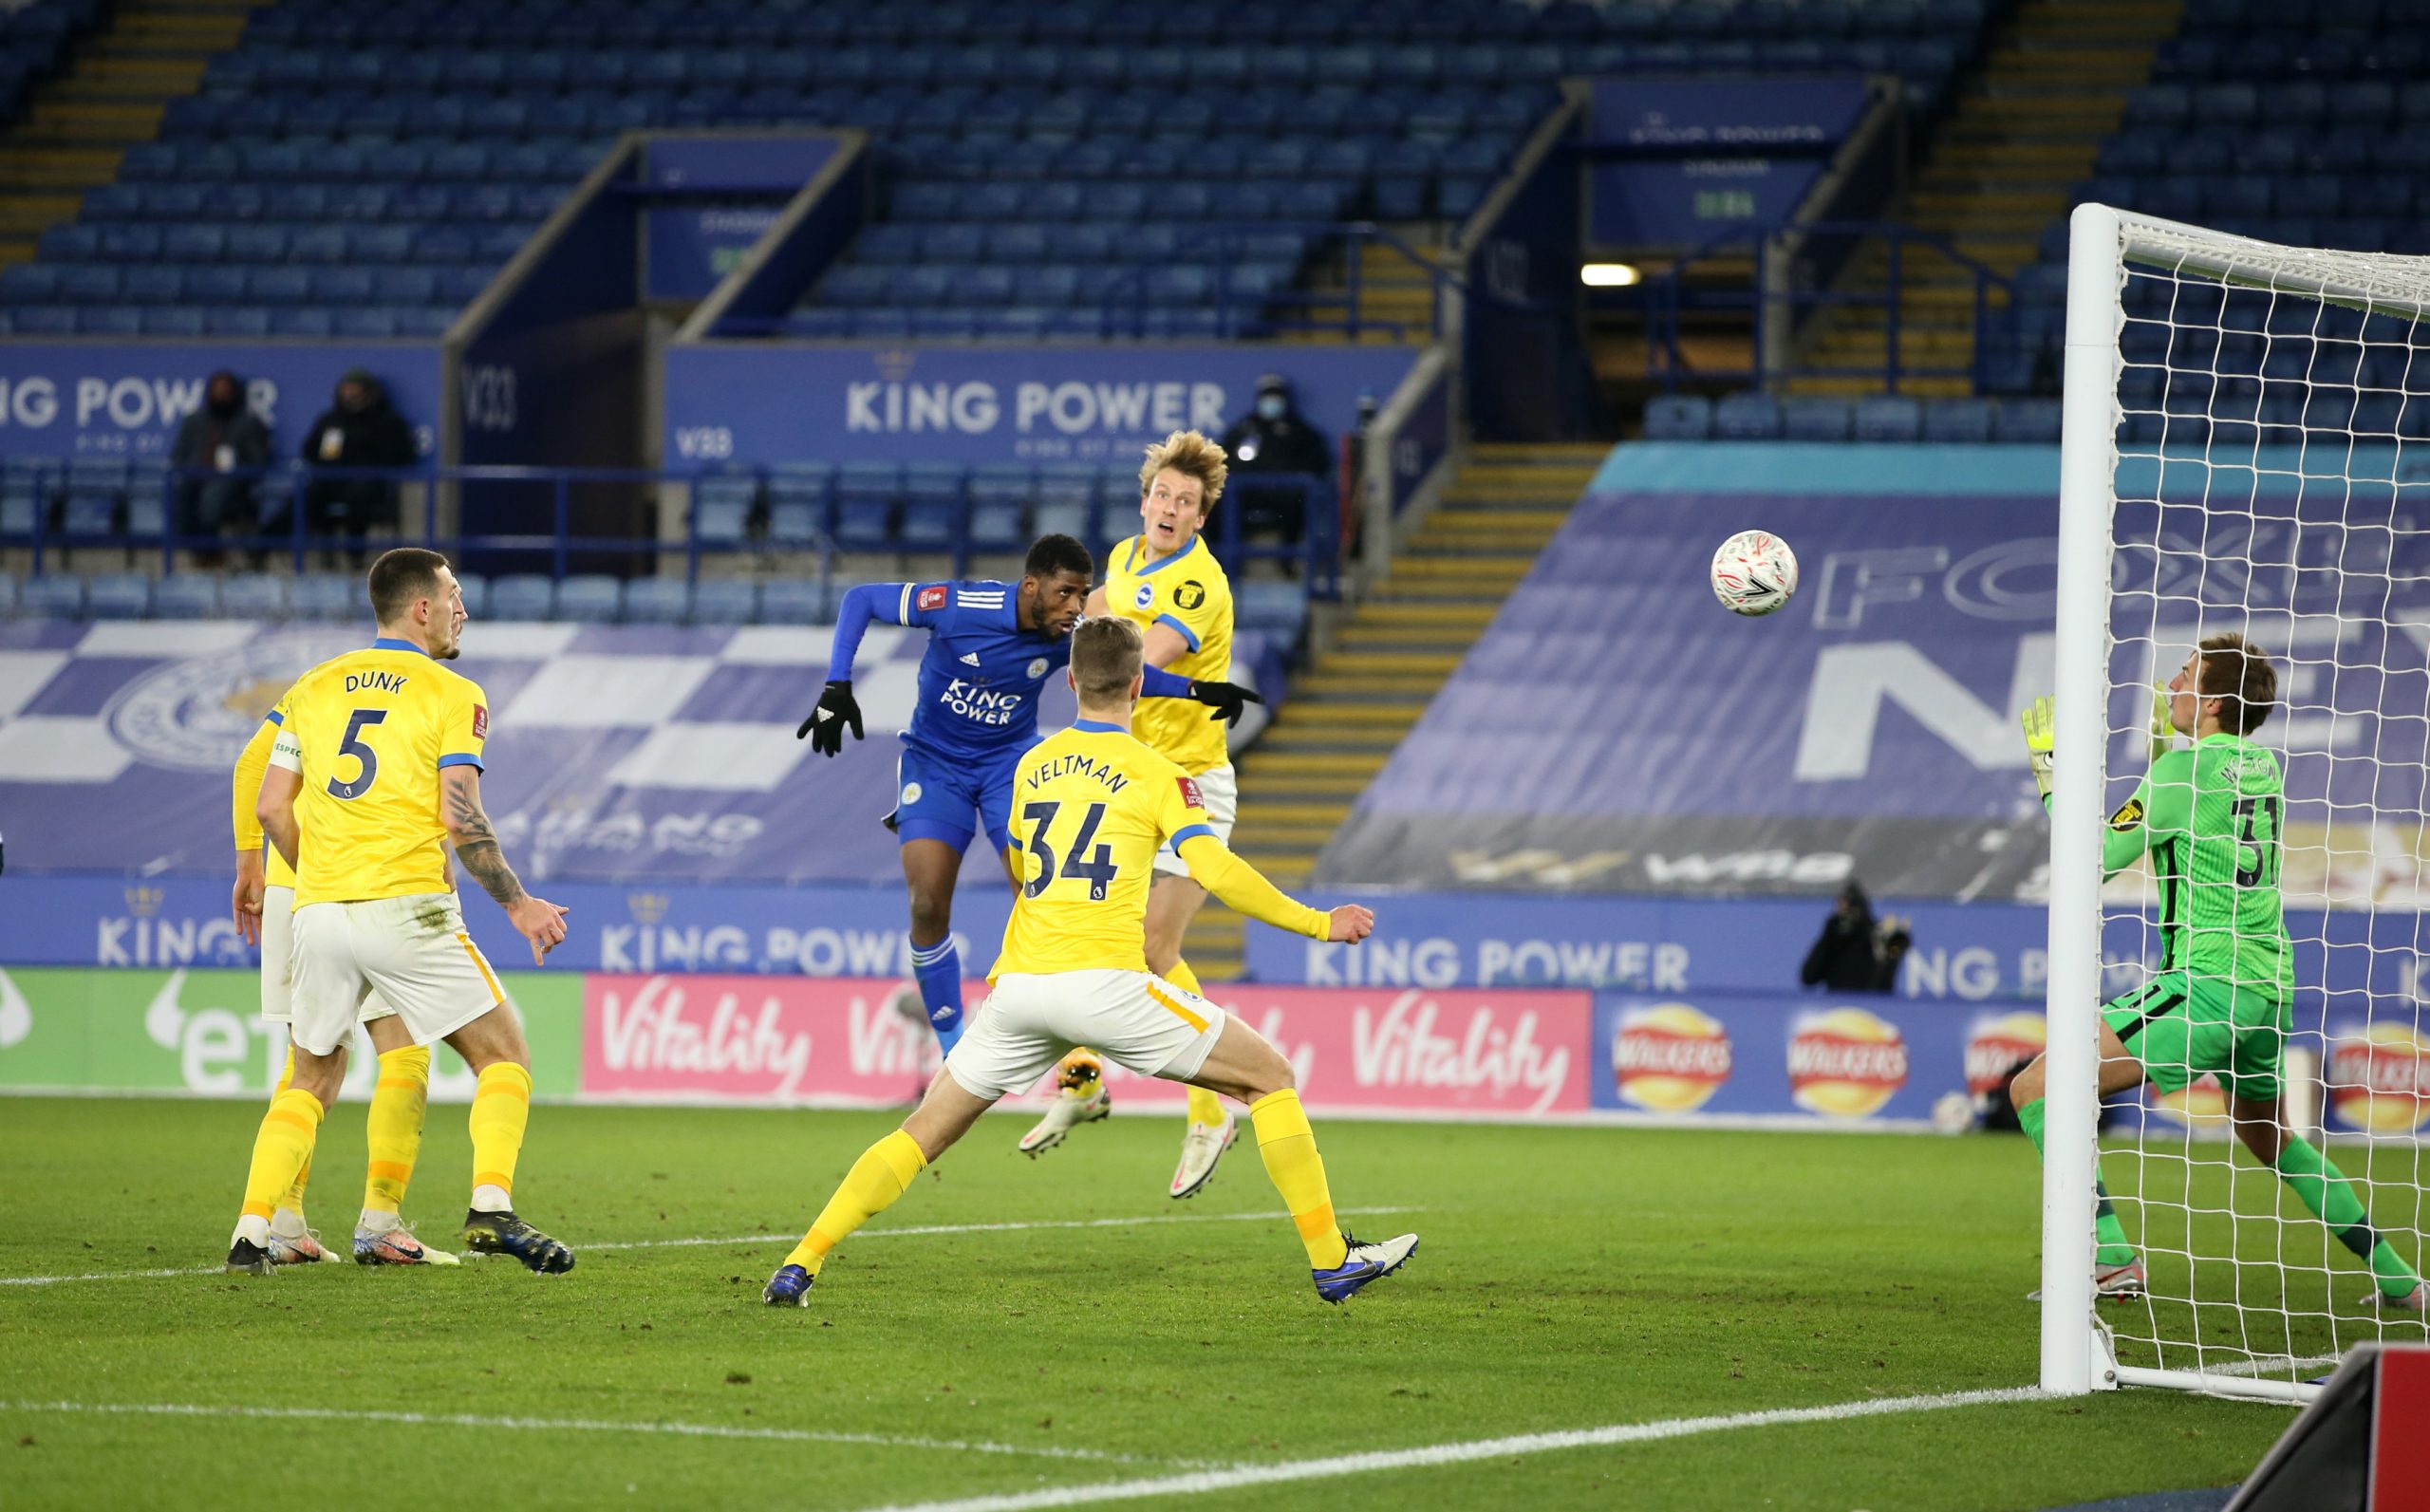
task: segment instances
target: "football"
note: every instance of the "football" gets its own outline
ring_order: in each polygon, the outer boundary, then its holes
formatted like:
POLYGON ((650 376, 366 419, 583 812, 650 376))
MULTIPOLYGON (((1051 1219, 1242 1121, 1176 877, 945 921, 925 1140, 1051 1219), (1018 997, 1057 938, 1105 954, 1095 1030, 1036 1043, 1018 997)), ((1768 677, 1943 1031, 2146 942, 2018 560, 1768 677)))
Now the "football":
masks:
POLYGON ((1798 586, 1798 564, 1787 543, 1766 532, 1750 530, 1735 533, 1722 543, 1711 560, 1710 580, 1715 595, 1724 606, 1739 615, 1757 617, 1770 614, 1787 605, 1798 586))

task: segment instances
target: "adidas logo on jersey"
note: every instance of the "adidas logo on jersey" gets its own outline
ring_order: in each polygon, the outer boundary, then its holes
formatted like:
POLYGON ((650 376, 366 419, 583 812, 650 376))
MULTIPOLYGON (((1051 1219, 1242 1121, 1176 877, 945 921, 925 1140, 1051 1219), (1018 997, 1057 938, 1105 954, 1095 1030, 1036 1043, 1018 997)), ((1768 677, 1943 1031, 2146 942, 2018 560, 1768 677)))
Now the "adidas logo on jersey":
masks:
POLYGON ((981 661, 976 652, 970 652, 963 655, 959 660, 963 663, 974 667, 981 666, 981 661))

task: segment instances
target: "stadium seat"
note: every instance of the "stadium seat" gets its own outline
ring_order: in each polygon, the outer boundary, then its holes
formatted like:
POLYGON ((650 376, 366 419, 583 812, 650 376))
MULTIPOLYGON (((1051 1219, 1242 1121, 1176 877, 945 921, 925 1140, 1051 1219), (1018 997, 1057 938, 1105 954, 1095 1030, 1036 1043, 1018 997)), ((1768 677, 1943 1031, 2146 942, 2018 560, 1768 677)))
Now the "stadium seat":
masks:
POLYGON ((1783 418, 1781 404, 1769 396, 1757 393, 1740 393, 1726 397, 1713 409, 1713 436, 1719 439, 1745 440, 1769 440, 1780 439, 1783 418))
POLYGON ((1999 441, 2055 445, 2060 439, 2063 407, 2058 400, 2006 400, 1999 404, 1993 418, 1993 439, 1999 441))
POLYGON ((1920 439, 1922 423, 1921 405, 1913 398, 1887 396, 1861 400, 1856 406, 1852 430, 1855 440, 1877 442, 1912 442, 1920 439))
POLYGON ((360 579, 352 574, 330 572, 309 572, 295 578, 290 593, 291 612, 299 620, 340 622, 368 618, 369 610, 360 579))
POLYGON ((692 587, 688 612, 691 623, 702 625, 737 625, 749 623, 757 613, 757 594, 753 584, 745 580, 727 578, 703 578, 692 587))
POLYGON ((1648 401, 1644 413, 1644 433, 1647 439, 1702 441, 1710 438, 1713 428, 1713 405, 1708 398, 1698 395, 1663 395, 1648 401))
POLYGON ((154 588, 151 611, 156 618, 184 620, 215 618, 219 614, 219 578, 208 572, 180 572, 162 578, 154 588))
POLYGON ((496 578, 488 586, 490 618, 506 621, 541 621, 552 618, 556 593, 556 583, 549 577, 536 574, 512 574, 496 578))
POLYGON ((148 578, 134 572, 112 572, 95 576, 87 586, 85 611, 90 618, 123 620, 147 618, 151 608, 151 584, 148 578))
POLYGON ((573 574, 556 584, 552 617, 559 620, 588 623, 612 623, 617 620, 621 604, 623 585, 614 577, 603 574, 573 574))
POLYGON ((1971 399, 1937 400, 1924 406, 1922 420, 1922 439, 1933 442, 1981 443, 1991 439, 1993 406, 1986 401, 1971 399))
POLYGON ((72 619, 81 617, 84 609, 85 585, 84 578, 71 574, 47 574, 28 579, 18 594, 18 612, 28 618, 72 619))
POLYGON ((679 577, 638 577, 623 583, 621 599, 616 617, 626 623, 638 624, 675 625, 684 623, 689 616, 692 595, 688 585, 679 577))
POLYGON ((760 585, 757 597, 757 617, 762 623, 798 625, 828 623, 833 616, 827 588, 814 580, 776 580, 760 585))
POLYGON ((255 572, 232 576, 221 583, 220 603, 222 612, 227 618, 263 622, 286 620, 290 613, 290 579, 278 575, 255 572))

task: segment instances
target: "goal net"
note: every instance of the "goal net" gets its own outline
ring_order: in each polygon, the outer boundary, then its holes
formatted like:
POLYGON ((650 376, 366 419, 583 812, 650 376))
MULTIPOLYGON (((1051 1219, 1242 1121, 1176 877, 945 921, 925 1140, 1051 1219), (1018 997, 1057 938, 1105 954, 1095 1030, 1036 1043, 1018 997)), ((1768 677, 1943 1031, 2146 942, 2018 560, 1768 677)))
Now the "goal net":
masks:
POLYGON ((2056 1391, 2143 1384, 2298 1399, 2358 1340, 2422 1340, 2422 1316, 2385 1305, 2424 1260, 2423 1144, 2430 1135, 2430 1029, 2421 912, 2430 891, 2430 260, 2285 247, 2089 205, 2075 213, 2069 269, 2059 586, 2044 1226, 2043 1384, 2056 1391), (2207 637, 2244 635, 2272 663, 2278 700, 2241 748, 2233 729, 2196 743, 2156 719, 2155 697, 2207 637), (2139 1090, 2095 1098, 2103 1002, 2152 1073, 2139 1090), (2281 1125, 2302 1137, 2267 1164, 2233 1122, 2284 1088, 2281 1125), (2143 1296, 2096 1298, 2094 1276, 2122 1261, 2122 1237, 2144 1269, 2143 1296), (2265 938, 2272 889, 2291 945, 2291 992, 2284 988, 2265 938), (2104 847, 2140 823, 2145 854, 2103 882, 2104 847))

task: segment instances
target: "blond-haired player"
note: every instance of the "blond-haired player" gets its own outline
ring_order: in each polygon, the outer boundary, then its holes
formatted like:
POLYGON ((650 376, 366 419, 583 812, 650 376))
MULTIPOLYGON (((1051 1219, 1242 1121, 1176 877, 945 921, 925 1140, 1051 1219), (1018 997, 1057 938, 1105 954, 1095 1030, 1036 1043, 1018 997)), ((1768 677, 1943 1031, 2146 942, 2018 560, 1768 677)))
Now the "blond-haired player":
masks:
MULTIPOLYGON (((431 1053, 413 1042, 393 1011, 374 992, 364 1000, 359 1016, 378 1057, 378 1074, 366 1113, 367 1167, 364 1203, 352 1241, 352 1257, 363 1264, 456 1264, 456 1256, 421 1244, 402 1222, 400 1209, 420 1152, 427 1104, 431 1053)), ((260 947, 260 1000, 263 1018, 286 1028, 290 1020, 291 921, 295 878, 285 858, 266 849, 255 805, 272 747, 288 715, 288 699, 281 698, 240 755, 233 775, 232 814, 237 870, 231 905, 240 938, 260 947)), ((318 1262, 332 1259, 306 1220, 304 1204, 311 1166, 308 1160, 270 1218, 268 1248, 273 1264, 318 1262)), ((290 1048, 273 1099, 293 1085, 295 1057, 290 1048)))
POLYGON ((941 1156, 1000 1098, 1027 1088, 1072 1048, 1085 1041, 1131 1070, 1218 1092, 1248 1102, 1263 1162, 1302 1240, 1319 1297, 1336 1303, 1399 1267, 1419 1244, 1416 1234, 1363 1244, 1340 1231, 1313 1131, 1296 1092, 1289 1060, 1237 1017, 1148 970, 1141 941, 1154 857, 1170 843, 1198 880, 1249 917, 1314 938, 1355 944, 1373 930, 1373 914, 1354 905, 1324 913, 1286 897, 1222 843, 1195 780, 1131 735, 1132 709, 1142 691, 1141 634, 1128 621, 1111 618, 1085 621, 1074 634, 1069 678, 1080 700, 1077 723, 1030 749, 1015 769, 1012 829, 1023 873, 985 1004, 906 1123, 861 1155, 762 1295, 769 1305, 803 1304, 832 1246, 900 1198, 920 1170, 941 1156))
POLYGON ((274 1098, 258 1132, 228 1264, 230 1271, 269 1273, 268 1224, 276 1201, 309 1159, 319 1125, 344 1076, 346 1038, 369 992, 378 991, 418 1046, 445 1039, 477 1076, 469 1120, 474 1160, 473 1194, 463 1237, 472 1250, 511 1255, 534 1271, 564 1272, 574 1263, 570 1249, 520 1219, 510 1197, 530 1111, 529 1053, 515 1014, 463 924, 442 843, 452 843, 458 862, 500 904, 539 961, 565 938, 564 909, 527 894, 503 857, 478 794, 489 713, 481 687, 442 664, 457 656, 466 614, 453 571, 438 552, 403 547, 384 553, 371 568, 367 586, 380 634, 370 646, 318 664, 293 686, 255 808, 267 839, 296 874, 290 958, 292 1084, 274 1098))
MULTIPOLYGON (((1200 534, 1225 487, 1228 462, 1221 446, 1197 431, 1177 431, 1147 449, 1139 473, 1141 531, 1109 551, 1103 584, 1088 600, 1088 616, 1116 615, 1140 626, 1146 664, 1196 681, 1229 681, 1234 605, 1227 577, 1200 534)), ((1132 717, 1132 733, 1191 778, 1206 801, 1206 824, 1217 838, 1228 843, 1237 813, 1237 779, 1227 752, 1227 727, 1178 700, 1145 703, 1132 717)), ((1185 932, 1208 892, 1170 849, 1157 853, 1145 919, 1146 964, 1157 975, 1197 993, 1200 984, 1180 952, 1185 932)), ((1080 1049, 1060 1068, 1058 1095, 1019 1147, 1034 1155, 1057 1144, 1076 1126, 1105 1117, 1111 1107, 1098 1056, 1080 1049)), ((1213 1092, 1191 1088, 1181 1155, 1168 1193, 1177 1200, 1204 1189, 1238 1132, 1236 1118, 1213 1092)))

